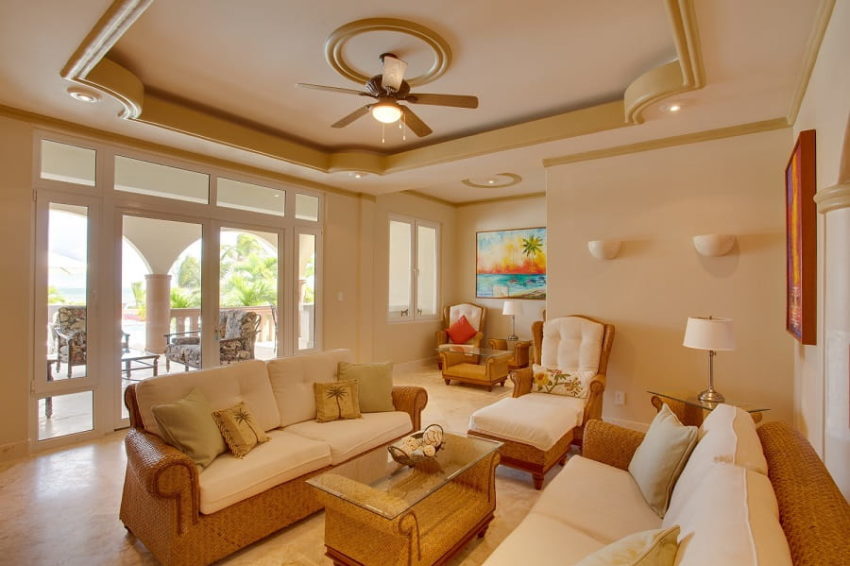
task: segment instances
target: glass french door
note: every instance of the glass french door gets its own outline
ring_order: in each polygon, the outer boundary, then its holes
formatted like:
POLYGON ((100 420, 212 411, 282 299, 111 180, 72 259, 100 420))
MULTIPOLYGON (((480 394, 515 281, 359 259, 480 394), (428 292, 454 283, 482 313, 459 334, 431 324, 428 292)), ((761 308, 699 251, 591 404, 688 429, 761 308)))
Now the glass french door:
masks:
POLYGON ((36 239, 35 324, 33 390, 36 401, 33 407, 34 438, 40 443, 49 444, 52 439, 84 434, 95 430, 95 393, 99 364, 91 362, 99 356, 102 337, 98 325, 88 323, 98 316, 98 297, 96 279, 98 260, 96 227, 100 210, 98 201, 79 196, 40 192, 36 202, 36 239))

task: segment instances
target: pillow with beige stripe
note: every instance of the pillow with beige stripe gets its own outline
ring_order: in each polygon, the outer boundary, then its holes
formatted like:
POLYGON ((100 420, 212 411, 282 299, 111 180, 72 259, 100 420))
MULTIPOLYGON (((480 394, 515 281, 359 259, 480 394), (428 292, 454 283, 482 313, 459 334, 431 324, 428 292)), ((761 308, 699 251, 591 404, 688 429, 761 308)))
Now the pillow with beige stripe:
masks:
POLYGON ((637 483, 644 498, 659 517, 664 518, 674 486, 697 442, 697 426, 684 426, 665 403, 652 422, 642 442, 637 449, 629 465, 628 470, 637 483))

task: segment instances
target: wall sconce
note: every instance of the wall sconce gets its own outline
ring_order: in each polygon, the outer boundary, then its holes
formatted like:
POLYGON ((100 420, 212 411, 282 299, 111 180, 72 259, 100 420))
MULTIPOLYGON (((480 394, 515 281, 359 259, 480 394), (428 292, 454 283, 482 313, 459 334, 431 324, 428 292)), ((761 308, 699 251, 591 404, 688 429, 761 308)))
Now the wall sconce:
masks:
POLYGON ((620 251, 622 242, 619 240, 596 240, 587 242, 588 249, 591 255, 597 259, 602 260, 609 260, 617 257, 620 251))
POLYGON ((735 235, 721 234, 702 234, 693 236, 693 244, 696 250, 701 256, 714 257, 726 255, 732 248, 736 241, 735 235))

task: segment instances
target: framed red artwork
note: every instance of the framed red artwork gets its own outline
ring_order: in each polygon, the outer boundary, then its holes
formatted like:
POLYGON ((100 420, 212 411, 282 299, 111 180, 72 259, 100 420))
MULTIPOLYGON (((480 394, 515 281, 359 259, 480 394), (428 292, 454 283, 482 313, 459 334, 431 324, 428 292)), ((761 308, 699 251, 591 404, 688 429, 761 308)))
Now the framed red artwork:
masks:
POLYGON ((816 303, 817 299, 816 278, 817 235, 816 230, 816 206, 813 200, 816 190, 815 129, 800 132, 785 171, 786 191, 786 254, 787 262, 786 285, 786 328, 797 340, 806 345, 816 345, 816 303))

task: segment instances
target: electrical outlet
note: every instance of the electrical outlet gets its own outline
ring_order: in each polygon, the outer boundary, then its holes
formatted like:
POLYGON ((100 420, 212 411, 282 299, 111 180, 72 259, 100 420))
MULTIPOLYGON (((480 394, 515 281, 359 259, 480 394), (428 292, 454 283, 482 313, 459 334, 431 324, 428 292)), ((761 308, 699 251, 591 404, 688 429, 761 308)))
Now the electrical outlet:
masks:
POLYGON ((614 394, 614 405, 622 406, 625 405, 625 393, 622 391, 615 391, 614 394))

